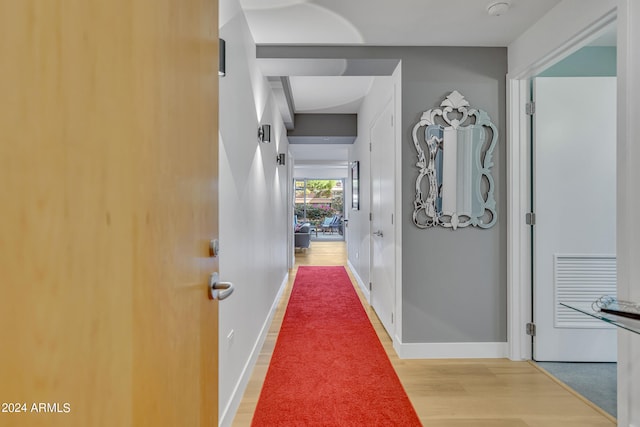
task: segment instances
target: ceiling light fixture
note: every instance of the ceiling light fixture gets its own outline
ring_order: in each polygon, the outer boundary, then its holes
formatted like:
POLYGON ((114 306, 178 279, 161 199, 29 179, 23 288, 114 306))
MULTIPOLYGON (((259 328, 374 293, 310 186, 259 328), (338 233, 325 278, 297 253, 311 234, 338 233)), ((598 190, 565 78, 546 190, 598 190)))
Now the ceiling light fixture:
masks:
POLYGON ((510 1, 506 1, 494 1, 488 4, 487 9, 487 13, 491 16, 500 16, 504 14, 509 10, 510 6, 510 1))

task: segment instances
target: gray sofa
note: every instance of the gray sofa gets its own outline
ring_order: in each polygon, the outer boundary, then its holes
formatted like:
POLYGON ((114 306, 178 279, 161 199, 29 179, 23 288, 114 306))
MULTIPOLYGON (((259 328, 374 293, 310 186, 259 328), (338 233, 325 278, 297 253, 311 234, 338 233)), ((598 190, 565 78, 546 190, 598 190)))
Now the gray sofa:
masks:
POLYGON ((297 226, 294 236, 294 247, 297 248, 306 249, 310 247, 311 235, 311 225, 308 223, 306 223, 298 227, 297 226))

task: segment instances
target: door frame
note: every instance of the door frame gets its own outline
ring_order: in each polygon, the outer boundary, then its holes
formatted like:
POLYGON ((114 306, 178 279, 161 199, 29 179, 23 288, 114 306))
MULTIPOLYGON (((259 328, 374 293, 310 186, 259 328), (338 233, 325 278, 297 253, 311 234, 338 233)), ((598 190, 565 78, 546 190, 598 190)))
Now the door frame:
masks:
POLYGON ((513 360, 528 360, 532 358, 532 338, 526 334, 525 325, 532 321, 531 240, 530 226, 526 224, 525 215, 530 210, 531 180, 531 168, 530 139, 531 131, 530 116, 525 112, 526 104, 531 98, 530 79, 602 35, 617 18, 617 10, 613 9, 554 50, 517 74, 507 74, 507 137, 509 142, 507 146, 507 311, 508 356, 513 360))
POLYGON ((288 232, 287 239, 288 237, 288 254, 287 267, 290 272, 295 267, 295 248, 294 246, 295 230, 293 225, 295 217, 295 187, 294 168, 295 160, 290 151, 287 151, 287 157, 288 161, 286 165, 287 173, 287 180, 288 184, 287 187, 287 220, 288 224, 287 228, 288 232))

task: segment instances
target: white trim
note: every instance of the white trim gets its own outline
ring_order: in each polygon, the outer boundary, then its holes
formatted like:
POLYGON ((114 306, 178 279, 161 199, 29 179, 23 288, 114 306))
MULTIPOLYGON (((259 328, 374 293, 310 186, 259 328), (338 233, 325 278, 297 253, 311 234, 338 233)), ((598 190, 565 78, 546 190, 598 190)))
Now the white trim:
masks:
POLYGON ((509 77, 519 79, 528 78, 538 74, 600 36, 607 31, 607 26, 615 21, 617 0, 562 0, 559 4, 545 15, 508 46, 509 77))
POLYGON ((403 302, 402 259, 403 255, 402 250, 403 246, 402 241, 403 206, 402 193, 402 148, 403 144, 402 133, 403 126, 401 124, 403 119, 402 112, 402 80, 401 76, 402 68, 402 61, 400 61, 393 75, 395 79, 394 84, 394 130, 396 133, 395 139, 396 143, 395 148, 395 195, 394 231, 395 245, 395 303, 395 332, 393 342, 397 354, 397 345, 401 340, 403 332, 403 302))
MULTIPOLYGON (((640 87, 640 60, 638 36, 640 32, 640 8, 636 0, 619 0, 618 5, 617 90, 617 109, 618 113, 617 134, 617 246, 618 270, 617 291, 620 298, 635 300, 640 300, 640 286, 638 282, 640 271, 637 261, 640 248, 638 241, 637 208, 640 202, 636 188, 639 175, 637 165, 640 155, 637 142, 640 136, 640 126, 637 119, 640 107, 637 94, 640 87)), ((640 370, 637 365, 640 358, 640 341, 636 335, 624 330, 618 330, 618 398, 617 417, 619 426, 640 427, 640 370)))
POLYGON ((357 283, 364 295, 367 302, 368 303, 370 303, 370 291, 361 278, 358 274, 356 269, 353 265, 350 260, 347 260, 347 265, 356 280, 357 283))
POLYGON ((294 245, 295 234, 295 230, 293 226, 295 215, 295 184, 294 171, 295 159, 290 150, 287 148, 286 159, 287 198, 286 196, 287 203, 287 209, 288 223, 287 227, 288 233, 288 255, 287 268, 290 270, 294 268, 295 262, 295 249, 294 245))
POLYGON ((230 427, 236 414, 261 350, 265 341, 273 319, 276 313, 280 300, 289 281, 289 273, 287 272, 278 291, 268 315, 264 322, 259 335, 251 351, 250 356, 245 365, 233 391, 227 405, 221 413, 219 419, 219 427, 230 427))
POLYGON ((524 109, 525 105, 529 100, 529 79, 545 69, 563 59, 603 33, 616 19, 617 12, 615 8, 604 14, 547 54, 525 67, 507 75, 507 124, 508 128, 507 159, 508 212, 507 253, 508 336, 509 348, 508 357, 513 360, 530 359, 532 355, 531 348, 531 339, 526 334, 524 325, 531 320, 531 241, 529 229, 523 217, 529 208, 530 185, 529 121, 524 109))
POLYGON ((394 346, 398 354, 401 359, 420 359, 463 358, 503 358, 507 356, 508 348, 507 342, 474 342, 452 343, 400 343, 396 336, 397 346, 394 346))
POLYGON ((507 326, 509 349, 508 357, 513 360, 529 359, 531 355, 531 339, 525 334, 525 324, 531 321, 531 245, 530 228, 525 221, 525 214, 530 208, 529 195, 530 191, 529 142, 529 120, 525 110, 525 105, 529 98, 528 80, 509 79, 507 83, 508 138, 510 142, 507 146, 507 168, 508 172, 507 185, 507 198, 508 202, 507 215, 507 277, 508 319, 507 326))

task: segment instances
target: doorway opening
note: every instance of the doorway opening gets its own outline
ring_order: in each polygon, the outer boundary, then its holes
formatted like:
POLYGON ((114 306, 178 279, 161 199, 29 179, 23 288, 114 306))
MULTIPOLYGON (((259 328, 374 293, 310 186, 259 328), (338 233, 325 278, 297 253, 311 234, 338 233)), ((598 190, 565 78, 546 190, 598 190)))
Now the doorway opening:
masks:
POLYGON ((345 209, 344 196, 345 180, 341 178, 326 179, 296 178, 295 183, 295 214, 295 224, 310 224, 311 241, 345 241, 345 209))
POLYGON ((536 213, 532 231, 532 323, 536 326, 532 340, 532 357, 542 368, 611 415, 616 417, 616 382, 617 334, 615 328, 576 311, 568 307, 589 307, 602 295, 615 296, 616 288, 615 220, 616 192, 616 63, 615 24, 603 36, 535 76, 530 87, 534 106, 531 117, 531 212, 536 213), (593 387, 595 377, 599 387, 593 387), (590 200, 598 200, 588 206, 590 200))

